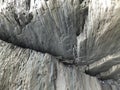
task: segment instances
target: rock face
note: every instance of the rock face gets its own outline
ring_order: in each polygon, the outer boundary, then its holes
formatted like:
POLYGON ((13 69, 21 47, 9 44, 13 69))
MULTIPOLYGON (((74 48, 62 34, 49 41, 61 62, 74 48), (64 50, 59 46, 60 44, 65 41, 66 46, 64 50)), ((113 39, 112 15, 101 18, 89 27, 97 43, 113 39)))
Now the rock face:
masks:
POLYGON ((119 1, 113 0, 106 0, 105 2, 101 0, 90 0, 89 4, 89 8, 88 17, 86 20, 86 25, 85 23, 83 34, 82 32, 78 38, 79 58, 80 57, 84 57, 80 59, 82 60, 80 61, 84 61, 85 65, 87 62, 89 65, 87 72, 88 73, 92 75, 97 75, 99 78, 104 79, 108 79, 113 78, 117 80, 119 80, 120 76, 119 73, 120 65, 120 42, 119 44, 120 27, 119 22, 120 24, 120 15, 119 17, 120 5, 119 7, 120 1, 118 0, 119 1), (84 39, 81 39, 82 38, 84 39))
POLYGON ((118 84, 112 81, 108 82, 107 81, 103 83, 103 82, 97 80, 96 77, 92 77, 84 74, 85 73, 82 73, 79 67, 69 65, 67 66, 59 62, 55 57, 48 54, 47 53, 45 54, 31 50, 27 49, 23 49, 4 42, 0 40, 0 82, 0 90, 120 90, 120 89, 118 86, 118 84))
POLYGON ((74 57, 73 53, 76 51, 72 48, 75 48, 76 46, 77 41, 76 37, 83 29, 83 27, 85 19, 85 15, 87 11, 86 6, 83 7, 82 2, 79 0, 74 1, 66 0, 47 0, 49 1, 43 0, 23 0, 19 1, 11 0, 7 0, 5 1, 0 3, 1 7, 0 20, 0 38, 4 40, 20 46, 30 48, 38 51, 51 53, 53 55, 61 56, 65 58, 73 59, 74 57))
POLYGON ((119 36, 120 34, 120 14, 120 0, 59 0, 0 0, 0 90, 120 90, 120 42, 119 36))
POLYGON ((120 19, 119 15, 119 11, 120 7, 119 5, 120 1, 112 0, 106 0, 105 2, 101 0, 90 0, 89 5, 88 18, 87 16, 86 22, 85 24, 83 33, 80 34, 78 38, 79 55, 80 57, 84 56, 85 57, 84 60, 89 61, 91 63, 95 61, 99 61, 99 60, 104 58, 108 56, 111 56, 113 58, 118 58, 116 57, 119 53, 119 47, 120 49, 119 40, 119 25, 118 23, 120 22, 119 19, 120 19), (80 49, 83 48, 83 51, 80 49))

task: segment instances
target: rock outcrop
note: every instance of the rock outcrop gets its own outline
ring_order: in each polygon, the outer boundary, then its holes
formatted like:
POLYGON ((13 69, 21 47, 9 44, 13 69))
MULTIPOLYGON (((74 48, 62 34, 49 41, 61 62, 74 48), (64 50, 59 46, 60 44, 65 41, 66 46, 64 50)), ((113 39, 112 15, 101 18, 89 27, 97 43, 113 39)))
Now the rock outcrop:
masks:
POLYGON ((79 35, 81 36, 78 37, 78 41, 81 40, 80 38, 85 38, 80 41, 78 45, 79 49, 79 57, 84 57, 80 59, 82 60, 80 61, 84 61, 85 64, 88 63, 88 70, 86 70, 87 73, 97 76, 102 79, 110 79, 112 78, 116 80, 119 80, 120 76, 119 74, 120 64, 120 46, 119 42, 120 28, 119 22, 120 24, 120 14, 119 16, 120 10, 120 5, 119 7, 120 1, 118 0, 108 0, 104 1, 100 0, 90 0, 89 4, 89 8, 88 17, 86 20, 86 23, 84 27, 84 32, 79 35), (83 50, 82 52, 80 48, 84 49, 83 50))
POLYGON ((0 90, 120 90, 120 41, 119 37, 120 33, 120 14, 120 0, 58 0, 1 0, 0 3, 0 90))
POLYGON ((0 82, 0 90, 119 90, 118 84, 112 81, 107 82, 99 81, 96 77, 92 77, 87 75, 82 72, 80 68, 72 65, 65 65, 59 62, 55 57, 50 55, 46 53, 42 53, 27 49, 23 49, 4 42, 0 40, 0 82))
POLYGON ((61 56, 64 58, 66 58, 73 59, 74 57, 73 53, 75 53, 75 51, 76 50, 72 49, 76 47, 77 40, 76 37, 83 29, 84 28, 79 26, 84 26, 85 16, 87 12, 87 5, 85 5, 83 6, 82 2, 79 0, 74 1, 72 0, 47 0, 49 1, 43 0, 23 0, 19 1, 13 0, 7 0, 5 1, 0 3, 1 7, 0 20, 0 38, 8 42, 10 42, 16 45, 33 49, 38 51, 51 53, 52 55, 61 56))

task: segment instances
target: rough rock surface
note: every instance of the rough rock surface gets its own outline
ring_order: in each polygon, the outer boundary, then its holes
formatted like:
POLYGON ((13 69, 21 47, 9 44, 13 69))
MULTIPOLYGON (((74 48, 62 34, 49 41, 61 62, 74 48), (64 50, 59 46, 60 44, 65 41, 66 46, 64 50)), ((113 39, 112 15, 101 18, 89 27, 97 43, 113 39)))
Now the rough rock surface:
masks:
POLYGON ((0 0, 0 62, 0 90, 120 90, 120 38, 120 24, 120 0, 0 0))
POLYGON ((4 1, 0 0, 2 1, 0 4, 1 8, 0 19, 0 38, 4 40, 15 44, 20 46, 30 48, 38 51, 51 53, 53 55, 61 56, 65 58, 73 59, 74 57, 75 50, 74 49, 76 46, 77 41, 76 37, 83 29, 83 27, 79 27, 84 25, 85 17, 86 11, 87 13, 86 5, 80 4, 83 3, 79 0, 74 0, 76 1, 70 0, 47 0, 49 1, 43 0, 18 0, 20 1, 12 0, 6 0, 4 1))
POLYGON ((100 0, 90 0, 89 4, 88 17, 87 17, 83 32, 78 37, 78 48, 79 57, 82 57, 80 63, 82 60, 84 64, 89 63, 86 65, 90 66, 87 68, 87 73, 91 74, 92 75, 97 75, 99 78, 104 79, 108 79, 112 78, 116 80, 119 80, 120 76, 119 70, 120 68, 120 38, 119 40, 120 34, 120 24, 119 26, 120 20, 120 14, 119 16, 120 10, 120 0, 108 0, 104 1, 100 0))
POLYGON ((31 50, 27 49, 23 49, 4 42, 0 40, 0 82, 0 90, 120 90, 120 89, 118 86, 118 84, 112 81, 108 82, 102 82, 97 79, 95 78, 97 77, 93 77, 86 75, 80 71, 79 67, 69 65, 67 66, 59 62, 55 57, 50 55, 46 53, 45 54, 31 50))

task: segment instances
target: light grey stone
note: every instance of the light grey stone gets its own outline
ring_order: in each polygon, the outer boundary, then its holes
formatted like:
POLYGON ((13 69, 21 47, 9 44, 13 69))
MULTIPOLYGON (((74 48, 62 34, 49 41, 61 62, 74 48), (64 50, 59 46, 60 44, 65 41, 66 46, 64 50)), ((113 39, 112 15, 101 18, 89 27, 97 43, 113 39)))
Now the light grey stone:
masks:
POLYGON ((42 54, 42 53, 27 49, 23 49, 12 45, 0 40, 0 81, 0 90, 102 90, 100 82, 98 81, 96 77, 93 77, 86 75, 80 71, 79 67, 71 66, 67 66, 59 62, 55 57, 48 54, 42 54))
POLYGON ((12 1, 6 0, 0 3, 1 6, 0 21, 0 37, 1 39, 23 47, 30 48, 38 51, 45 52, 49 53, 56 56, 62 56, 63 58, 72 59, 76 56, 73 55, 73 53, 75 53, 73 49, 76 44, 77 40, 76 37, 82 30, 85 22, 85 17, 87 10, 87 5, 83 3, 79 0, 47 0, 49 1, 41 0, 24 0, 18 1, 10 0, 12 1))
POLYGON ((78 62, 82 65, 86 65, 87 63, 88 68, 86 68, 86 73, 91 74, 89 75, 97 76, 103 79, 112 79, 110 78, 117 79, 115 78, 119 79, 119 69, 118 67, 120 63, 120 42, 119 44, 120 27, 119 22, 120 24, 120 17, 119 13, 120 9, 119 3, 120 5, 120 1, 112 0, 108 0, 104 1, 100 0, 90 0, 89 3, 88 18, 87 16, 83 31, 77 38, 77 46, 78 62))
POLYGON ((119 22, 120 24, 120 0, 66 0, 5 0, 0 0, 0 40, 0 58, 0 90, 120 90, 120 42, 119 44, 120 27, 119 22), (5 43, 9 41, 11 43, 5 43))

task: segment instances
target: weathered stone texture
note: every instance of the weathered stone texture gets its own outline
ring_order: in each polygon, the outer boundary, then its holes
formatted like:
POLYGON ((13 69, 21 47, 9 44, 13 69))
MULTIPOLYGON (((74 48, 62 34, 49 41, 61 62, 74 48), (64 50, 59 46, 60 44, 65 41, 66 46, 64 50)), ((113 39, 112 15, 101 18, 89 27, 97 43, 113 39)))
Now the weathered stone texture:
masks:
MULTIPOLYGON (((55 57, 48 54, 42 54, 42 53, 27 49, 23 49, 12 45, 0 40, 0 82, 0 90, 108 90, 111 85, 111 84, 104 82, 104 84, 100 84, 102 83, 94 77, 93 77, 86 75, 80 71, 79 67, 68 65, 68 66, 61 63, 55 57), (107 89, 102 89, 102 87, 105 88, 107 89)), ((114 83, 114 88, 118 88, 116 83, 115 85, 114 83)), ((113 90, 120 90, 118 89, 110 89, 113 90)))
POLYGON ((120 90, 120 38, 120 14, 120 0, 0 0, 0 90, 120 90))

